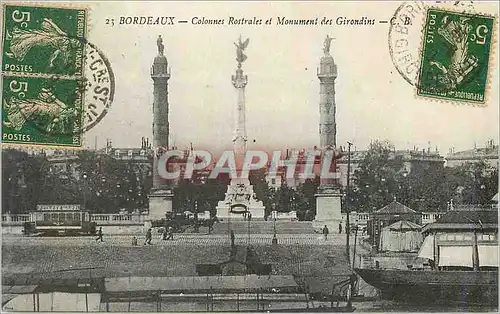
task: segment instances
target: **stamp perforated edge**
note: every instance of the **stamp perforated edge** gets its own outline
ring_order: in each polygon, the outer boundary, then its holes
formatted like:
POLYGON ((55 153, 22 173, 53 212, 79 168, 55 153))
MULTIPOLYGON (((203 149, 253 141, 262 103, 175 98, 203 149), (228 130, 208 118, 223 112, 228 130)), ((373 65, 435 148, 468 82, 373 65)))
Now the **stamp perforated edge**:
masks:
POLYGON ((425 12, 425 16, 422 21, 421 40, 419 47, 419 51, 418 55, 420 59, 418 61, 419 66, 417 70, 417 82, 420 76, 421 59, 425 42, 425 25, 427 18, 428 10, 434 9, 437 10, 460 14, 476 15, 477 16, 489 17, 493 19, 493 27, 491 35, 490 49, 490 53, 488 61, 488 72, 486 76, 486 80, 484 94, 484 102, 473 102, 466 100, 453 99, 427 96, 418 94, 418 84, 415 84, 414 89, 414 99, 422 99, 433 102, 450 104, 458 106, 462 106, 467 105, 473 107, 484 108, 488 106, 489 99, 488 97, 491 88, 493 76, 493 71, 497 68, 493 66, 496 53, 496 46, 498 41, 496 36, 498 31, 497 26, 498 15, 484 12, 477 12, 471 9, 452 9, 444 7, 433 6, 426 5, 425 12))
MULTIPOLYGON (((85 38, 86 41, 91 31, 91 15, 92 10, 90 5, 74 4, 70 2, 66 3, 56 2, 42 2, 44 3, 36 2, 31 3, 29 2, 3 2, 2 5, 2 39, 0 43, 0 50, 3 54, 4 48, 3 46, 4 42, 3 37, 3 33, 5 29, 6 17, 6 6, 12 5, 19 6, 30 7, 51 8, 55 8, 81 10, 85 10, 86 12, 85 38)), ((83 72, 81 76, 77 75, 64 75, 33 72, 3 71, 3 59, 2 62, 2 75, 10 76, 11 75, 19 75, 19 73, 23 73, 23 76, 48 77, 53 77, 55 76, 63 78, 78 78, 85 75, 83 72)))
MULTIPOLYGON (((92 10, 90 5, 85 5, 68 2, 65 3, 61 2, 3 2, 2 5, 2 39, 0 43, 0 51, 3 51, 3 32, 5 28, 5 6, 12 5, 30 7, 57 8, 81 10, 86 10, 86 40, 92 30, 92 10)), ((64 145, 60 144, 58 145, 47 143, 6 143, 0 140, 0 148, 2 149, 6 148, 37 149, 81 150, 85 150, 85 132, 82 130, 80 144, 79 146, 71 145, 64 145)), ((2 89, 3 87, 3 77, 8 76, 36 77, 53 78, 55 74, 37 73, 30 73, 6 71, 4 72, 2 67, 1 75, 2 89)), ((82 77, 76 76, 58 75, 56 76, 62 79, 77 79, 82 77)), ((83 114, 82 119, 81 123, 83 123, 83 114)), ((83 73, 83 77, 85 77, 85 73, 83 73)))

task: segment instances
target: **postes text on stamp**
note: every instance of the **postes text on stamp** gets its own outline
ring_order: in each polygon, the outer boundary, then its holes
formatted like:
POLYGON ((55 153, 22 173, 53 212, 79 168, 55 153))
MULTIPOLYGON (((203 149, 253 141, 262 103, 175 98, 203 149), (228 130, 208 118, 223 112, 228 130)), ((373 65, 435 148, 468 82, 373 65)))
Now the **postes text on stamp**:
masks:
POLYGON ((9 4, 3 6, 4 19, 3 32, 3 66, 2 71, 6 72, 56 75, 83 76, 84 66, 83 62, 85 45, 84 41, 87 30, 87 10, 80 9, 28 6, 9 4))
POLYGON ((3 80, 2 113, 2 142, 7 143, 78 147, 82 146, 82 134, 83 90, 81 80, 39 77, 5 76, 3 80))
POLYGON ((490 65, 491 43, 494 24, 494 17, 477 14, 472 14, 429 8, 426 17, 425 21, 418 81, 417 86, 417 95, 427 97, 480 104, 485 103, 488 73, 490 65))

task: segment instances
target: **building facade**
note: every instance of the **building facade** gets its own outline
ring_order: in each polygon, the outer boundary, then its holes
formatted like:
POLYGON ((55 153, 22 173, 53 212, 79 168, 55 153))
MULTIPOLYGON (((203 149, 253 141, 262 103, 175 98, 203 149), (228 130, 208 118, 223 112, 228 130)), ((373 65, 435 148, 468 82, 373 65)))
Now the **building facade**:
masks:
POLYGON ((450 151, 446 158, 446 167, 457 167, 462 165, 466 163, 477 163, 483 161, 489 166, 497 170, 499 166, 499 146, 495 144, 493 140, 491 140, 486 143, 485 147, 481 148, 475 148, 463 151, 454 152, 454 149, 450 149, 450 151))
MULTIPOLYGON (((438 164, 443 165, 445 161, 444 157, 440 155, 438 151, 431 151, 430 149, 424 150, 396 150, 391 154, 390 158, 400 157, 403 161, 404 170, 409 174, 415 166, 425 164, 438 164)), ((355 173, 359 168, 360 164, 368 152, 366 149, 362 151, 351 151, 351 170, 350 177, 351 183, 352 185, 355 173)), ((337 160, 337 167, 340 173, 340 182, 341 186, 347 186, 348 153, 344 151, 341 158, 337 160)))

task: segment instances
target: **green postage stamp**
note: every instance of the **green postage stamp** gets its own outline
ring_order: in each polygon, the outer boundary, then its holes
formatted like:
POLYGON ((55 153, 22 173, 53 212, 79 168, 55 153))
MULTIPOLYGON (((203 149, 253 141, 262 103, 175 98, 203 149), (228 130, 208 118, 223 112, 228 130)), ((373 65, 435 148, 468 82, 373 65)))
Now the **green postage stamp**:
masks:
POLYGON ((494 17, 476 14, 462 13, 430 8, 427 12, 424 29, 424 35, 421 54, 420 70, 417 85, 417 95, 454 101, 460 101, 480 104, 485 103, 488 74, 490 65, 491 43, 493 37, 494 17))
POLYGON ((3 65, 2 70, 8 72, 34 73, 82 76, 86 29, 87 12, 83 9, 76 9, 9 5, 5 5, 4 9, 3 42, 3 65))
POLYGON ((81 147, 83 134, 82 120, 84 104, 84 65, 88 13, 86 9, 65 7, 7 4, 3 5, 2 93, 2 143, 71 147, 81 147))
POLYGON ((5 76, 3 80, 2 113, 3 120, 2 133, 2 142, 8 143, 31 144, 36 144, 54 146, 67 146, 80 147, 82 143, 82 122, 83 92, 78 80, 53 79, 41 77, 27 77, 5 76))

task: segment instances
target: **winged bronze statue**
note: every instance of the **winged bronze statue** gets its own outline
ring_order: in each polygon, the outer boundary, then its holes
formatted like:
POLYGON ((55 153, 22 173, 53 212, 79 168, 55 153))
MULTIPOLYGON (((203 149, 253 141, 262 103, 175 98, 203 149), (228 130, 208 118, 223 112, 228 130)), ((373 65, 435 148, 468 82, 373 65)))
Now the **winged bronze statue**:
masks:
POLYGON ((238 43, 234 43, 237 48, 236 54, 237 53, 236 61, 240 64, 244 62, 247 58, 247 56, 242 52, 245 50, 249 43, 249 38, 247 38, 243 43, 240 35, 238 43))
POLYGON ((6 54, 8 57, 17 59, 18 61, 22 61, 31 49, 35 47, 49 47, 54 50, 49 60, 49 68, 53 68, 55 60, 61 60, 61 67, 66 67, 70 64, 76 53, 76 49, 82 45, 79 39, 70 37, 50 19, 44 18, 40 29, 30 29, 22 30, 18 28, 14 28, 11 37, 9 50, 6 54))

